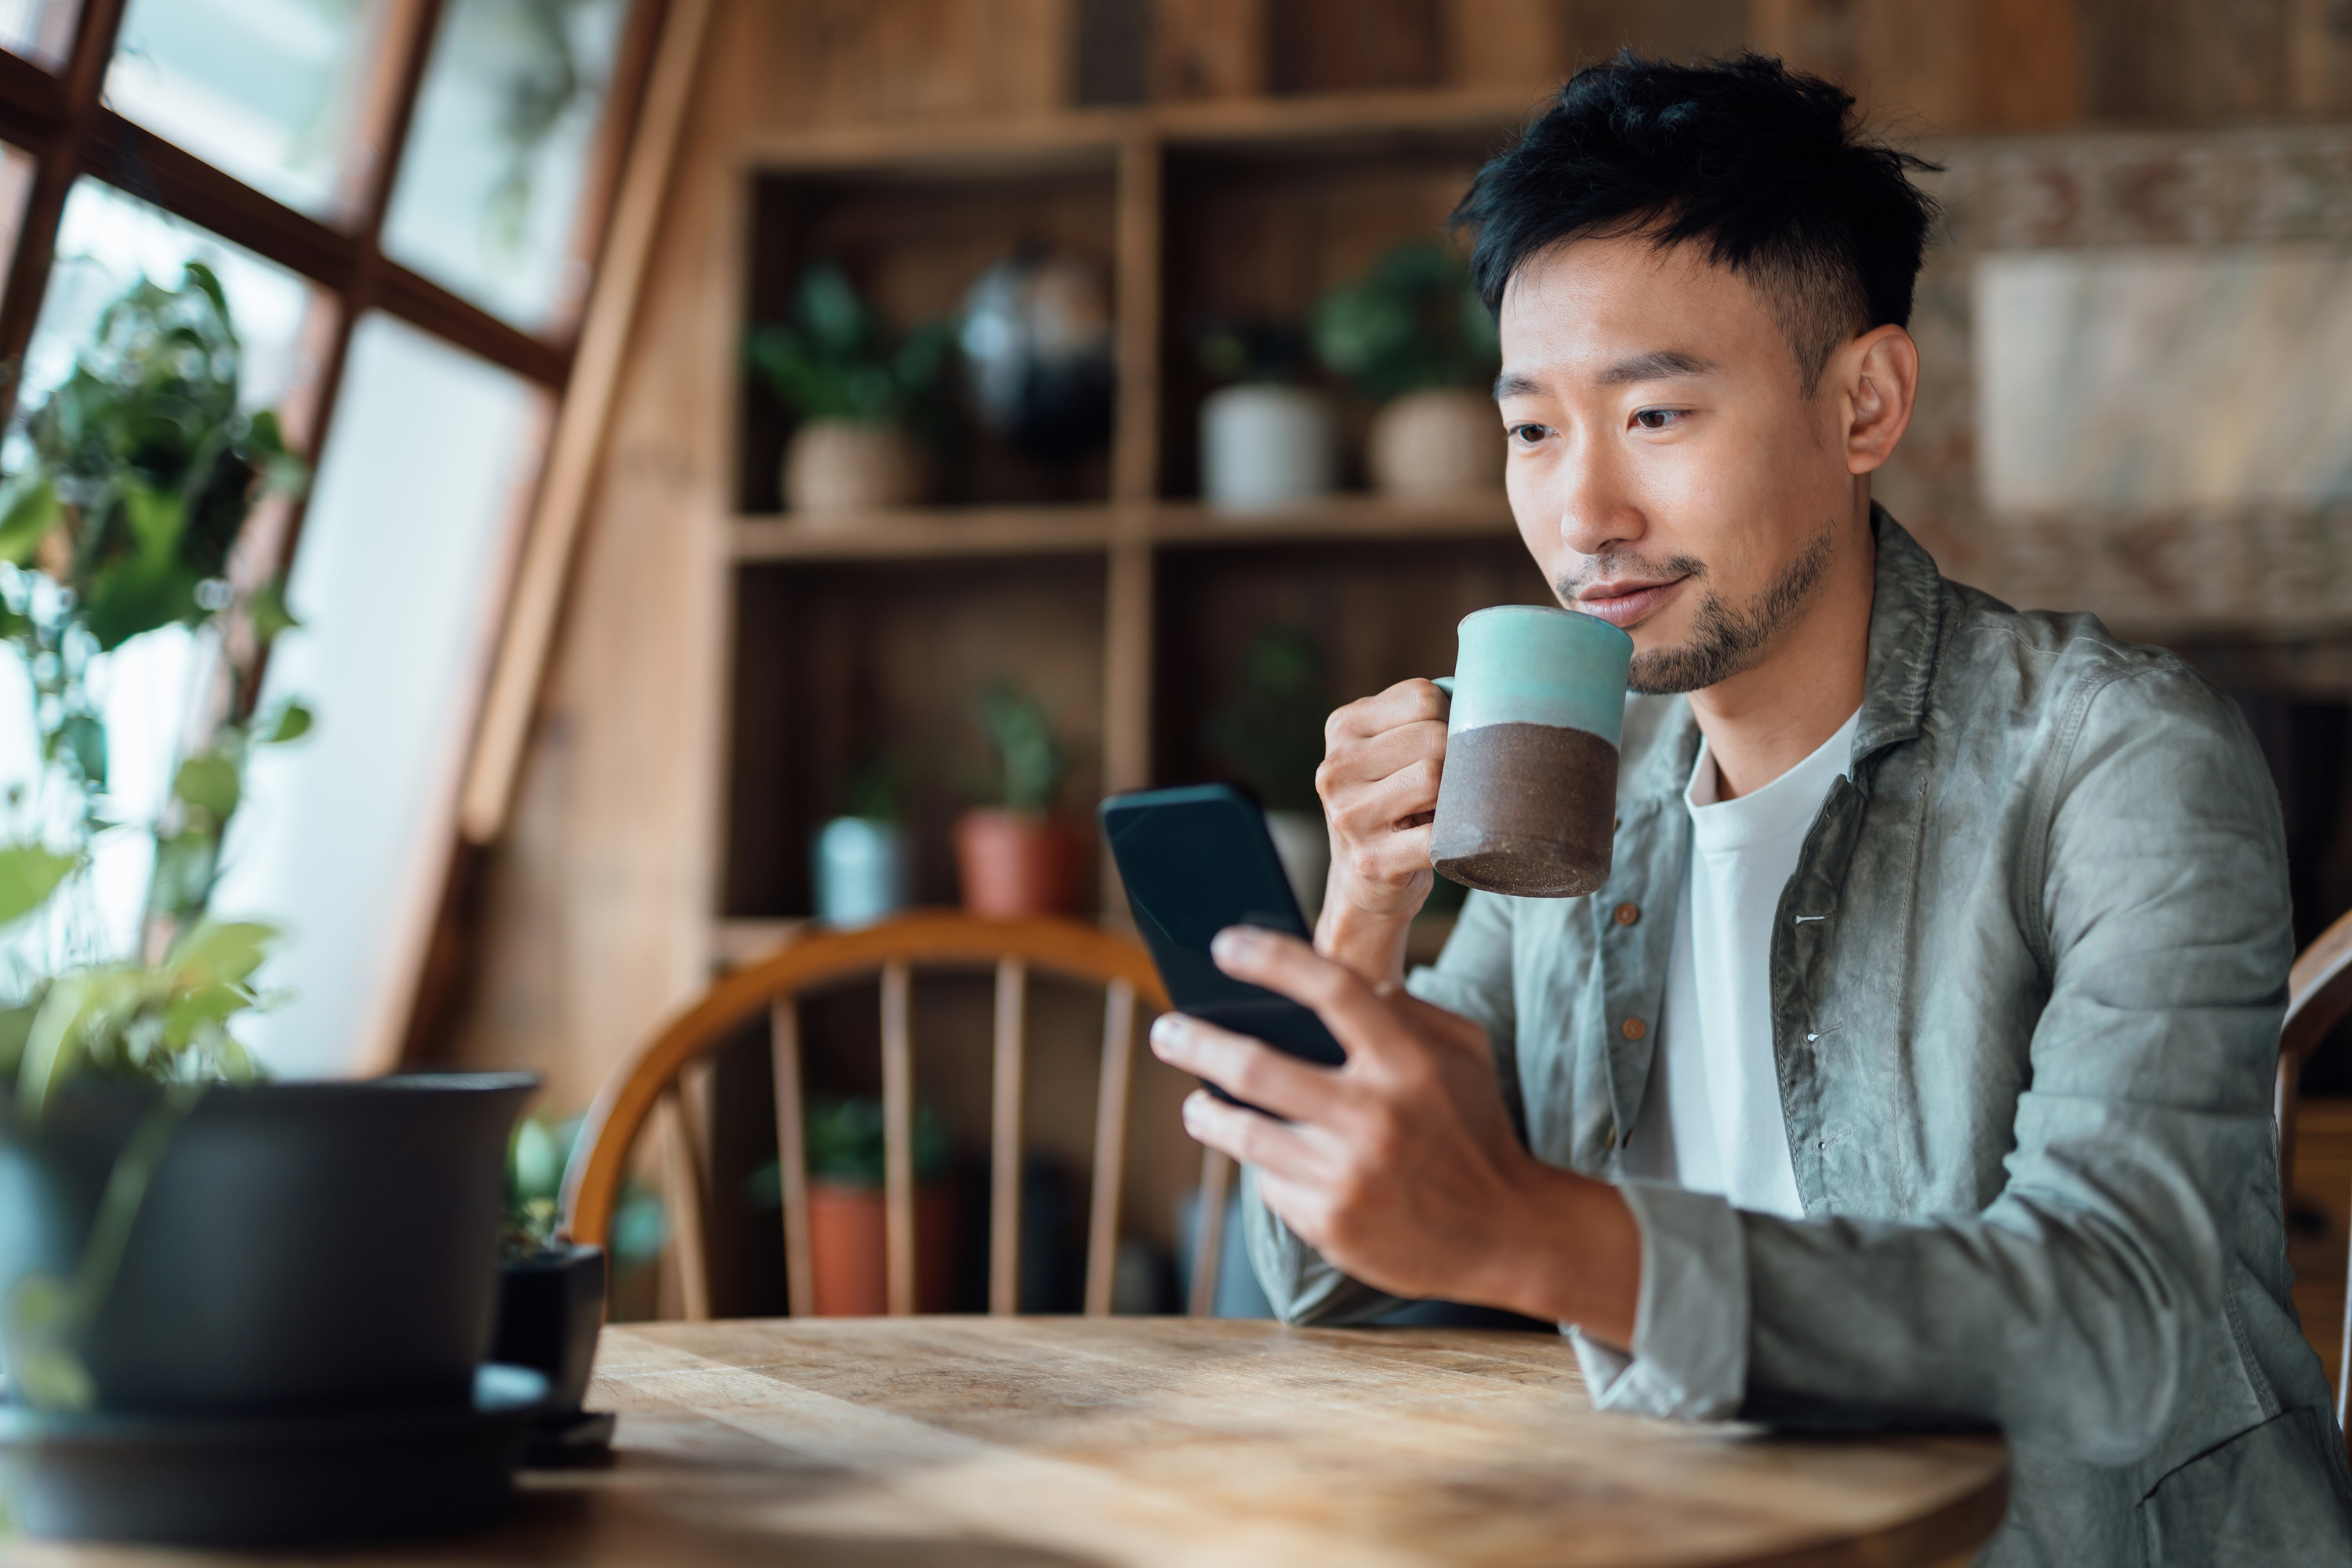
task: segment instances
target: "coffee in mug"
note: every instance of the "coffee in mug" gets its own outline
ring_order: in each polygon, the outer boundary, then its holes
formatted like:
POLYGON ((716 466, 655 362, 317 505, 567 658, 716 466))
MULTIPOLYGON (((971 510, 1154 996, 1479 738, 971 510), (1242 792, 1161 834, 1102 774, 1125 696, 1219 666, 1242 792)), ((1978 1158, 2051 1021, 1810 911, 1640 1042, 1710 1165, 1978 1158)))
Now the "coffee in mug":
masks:
POLYGON ((1507 605, 1477 611, 1459 623, 1456 673, 1436 682, 1451 695, 1447 747, 1433 827, 1431 856, 1436 872, 1470 888, 1524 897, 1570 897, 1588 894, 1606 882, 1612 866, 1617 772, 1633 639, 1620 628, 1596 617, 1549 606, 1507 605))

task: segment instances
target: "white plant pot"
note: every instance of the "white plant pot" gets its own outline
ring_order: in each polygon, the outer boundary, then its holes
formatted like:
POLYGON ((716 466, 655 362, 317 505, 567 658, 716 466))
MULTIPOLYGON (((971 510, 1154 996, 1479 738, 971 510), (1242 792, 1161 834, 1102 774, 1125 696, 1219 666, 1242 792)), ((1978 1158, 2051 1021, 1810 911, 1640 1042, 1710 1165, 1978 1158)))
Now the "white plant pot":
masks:
POLYGON ((1375 414, 1368 437, 1367 465, 1377 490, 1394 499, 1429 500, 1499 492, 1504 486, 1505 437, 1494 400, 1484 394, 1464 387, 1409 393, 1390 401, 1375 414))
POLYGON ((1268 833, 1301 909, 1311 923, 1318 916, 1332 860, 1327 822, 1321 812, 1276 810, 1265 814, 1268 833))
POLYGON ((925 476, 923 456, 911 440, 896 426, 835 419, 820 419, 803 424, 789 443, 782 467, 782 489, 788 510, 814 520, 839 520, 856 513, 915 504, 921 499, 925 476))
POLYGON ((1287 507, 1330 492, 1336 477, 1337 425, 1326 399, 1308 389, 1278 384, 1247 384, 1223 388, 1204 399, 1201 413, 1202 494, 1211 507, 1224 510, 1245 511, 1287 507))
POLYGON ((816 834, 812 859, 815 912, 819 920, 839 928, 871 924, 908 904, 908 868, 904 834, 897 824, 871 818, 843 816, 828 821, 816 834))

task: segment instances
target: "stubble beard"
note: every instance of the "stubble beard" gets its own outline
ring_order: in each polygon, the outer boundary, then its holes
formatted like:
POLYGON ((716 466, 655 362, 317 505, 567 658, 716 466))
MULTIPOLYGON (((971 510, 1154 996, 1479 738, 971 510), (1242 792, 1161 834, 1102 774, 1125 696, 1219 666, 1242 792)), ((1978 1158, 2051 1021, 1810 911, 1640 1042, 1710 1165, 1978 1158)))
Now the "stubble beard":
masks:
MULTIPOLYGON (((1769 587, 1744 605, 1733 605, 1713 592, 1705 593, 1696 607, 1690 639, 1678 647, 1635 653, 1630 664, 1628 686, 1635 693, 1655 695, 1684 693, 1702 689, 1742 673, 1759 661, 1776 637, 1802 613, 1826 574, 1833 551, 1833 528, 1824 528, 1811 539, 1769 587)), ((1706 564, 1694 556, 1676 556, 1653 568, 1646 563, 1612 574, 1664 578, 1685 576, 1703 585, 1706 575, 1706 564)), ((1555 584, 1563 602, 1571 603, 1588 574, 1555 584)))

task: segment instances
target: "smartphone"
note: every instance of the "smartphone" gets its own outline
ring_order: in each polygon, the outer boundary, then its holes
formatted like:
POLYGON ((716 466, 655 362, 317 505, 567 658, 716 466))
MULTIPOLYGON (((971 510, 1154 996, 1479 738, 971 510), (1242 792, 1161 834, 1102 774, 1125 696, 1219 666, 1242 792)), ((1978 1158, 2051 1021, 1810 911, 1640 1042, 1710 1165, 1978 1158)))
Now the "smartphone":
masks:
MULTIPOLYGON (((1208 951, 1214 933, 1231 925, 1247 925, 1311 938, 1256 803, 1233 785, 1203 784, 1114 795, 1102 802, 1099 817, 1136 920, 1176 1010, 1258 1039, 1286 1053, 1327 1067, 1343 1064, 1347 1053, 1316 1014, 1300 1003, 1223 973, 1208 951)), ((1208 1088, 1229 1100, 1234 1098, 1212 1083, 1208 1088)))

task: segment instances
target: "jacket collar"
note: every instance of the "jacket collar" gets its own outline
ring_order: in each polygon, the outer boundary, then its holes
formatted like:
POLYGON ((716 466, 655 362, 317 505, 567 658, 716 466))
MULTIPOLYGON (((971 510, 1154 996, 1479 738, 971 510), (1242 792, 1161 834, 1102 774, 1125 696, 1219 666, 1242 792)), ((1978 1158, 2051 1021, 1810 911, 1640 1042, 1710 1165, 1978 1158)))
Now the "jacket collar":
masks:
POLYGON ((1941 639, 1944 583, 1933 559, 1877 502, 1872 504, 1872 524, 1876 544, 1874 591, 1869 626, 1864 701, 1852 756, 1856 763, 1885 746, 1917 737, 1925 723, 1941 639))
MULTIPOLYGON (((1944 584, 1933 558, 1876 502, 1872 503, 1872 525, 1875 546, 1874 587, 1868 630, 1864 701, 1852 756, 1854 763, 1888 745, 1917 737, 1924 726, 1940 642, 1944 584)), ((1635 797, 1669 797, 1686 787, 1696 758, 1700 734, 1685 696, 1661 700, 1655 721, 1655 742, 1641 749, 1647 753, 1627 793, 1635 797)))

